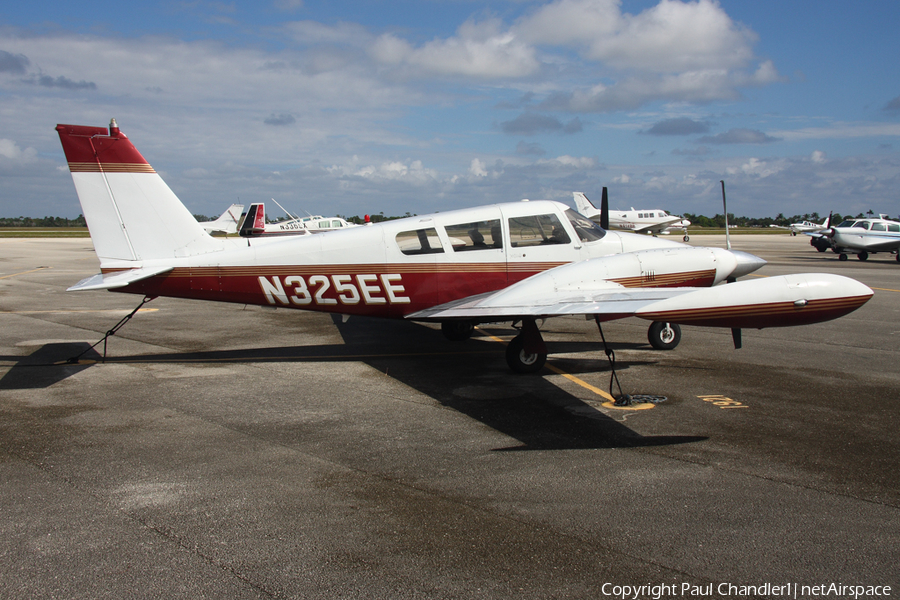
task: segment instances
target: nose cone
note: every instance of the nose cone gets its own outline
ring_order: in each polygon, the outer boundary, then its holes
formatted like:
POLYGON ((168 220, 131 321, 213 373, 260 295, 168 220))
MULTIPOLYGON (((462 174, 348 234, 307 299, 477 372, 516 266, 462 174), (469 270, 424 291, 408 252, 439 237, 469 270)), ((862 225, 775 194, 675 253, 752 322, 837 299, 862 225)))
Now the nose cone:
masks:
POLYGON ((737 278, 751 273, 757 270, 766 264, 765 260, 759 257, 746 252, 732 250, 731 253, 735 258, 737 263, 729 278, 737 278))

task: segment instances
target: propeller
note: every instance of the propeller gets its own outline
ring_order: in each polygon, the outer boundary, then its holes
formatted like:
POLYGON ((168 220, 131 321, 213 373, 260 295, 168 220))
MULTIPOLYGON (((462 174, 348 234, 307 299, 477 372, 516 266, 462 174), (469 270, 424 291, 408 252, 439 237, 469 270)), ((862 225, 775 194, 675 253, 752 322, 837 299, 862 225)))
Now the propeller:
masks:
POLYGON ((607 186, 602 188, 601 204, 600 227, 605 230, 609 230, 609 218, 608 195, 607 186))
POLYGON ((742 330, 739 328, 733 328, 731 329, 734 346, 735 349, 740 349, 742 346, 742 330))
POLYGON ((828 218, 826 222, 826 227, 820 233, 824 236, 829 238, 833 237, 835 232, 831 225, 833 211, 831 211, 828 218))

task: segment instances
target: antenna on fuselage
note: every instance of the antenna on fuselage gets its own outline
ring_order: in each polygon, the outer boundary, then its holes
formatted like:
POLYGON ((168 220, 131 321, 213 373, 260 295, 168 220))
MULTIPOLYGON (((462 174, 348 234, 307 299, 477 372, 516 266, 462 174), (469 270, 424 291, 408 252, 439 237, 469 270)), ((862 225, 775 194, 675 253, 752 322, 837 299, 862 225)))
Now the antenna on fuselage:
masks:
POLYGON ((273 198, 272 197, 272 201, 288 215, 291 219, 295 220, 299 220, 299 218, 298 217, 293 215, 289 212, 273 198))
POLYGON ((729 232, 728 215, 726 202, 725 185, 724 180, 720 181, 722 189, 723 207, 725 222, 726 249, 731 250, 730 234, 729 232))

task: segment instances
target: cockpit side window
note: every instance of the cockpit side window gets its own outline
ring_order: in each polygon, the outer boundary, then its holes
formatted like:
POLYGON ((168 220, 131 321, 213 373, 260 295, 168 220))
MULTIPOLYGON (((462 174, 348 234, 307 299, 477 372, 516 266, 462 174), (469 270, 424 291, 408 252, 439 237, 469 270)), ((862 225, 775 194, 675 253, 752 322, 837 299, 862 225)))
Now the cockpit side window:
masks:
POLYGON ((853 227, 865 229, 869 229, 869 222, 867 221, 856 221, 858 222, 854 223, 853 227))
POLYGON ((502 248, 502 236, 500 219, 448 225, 445 228, 454 252, 502 248))
POLYGON ((572 241, 556 215, 552 214, 532 215, 509 218, 508 222, 510 233, 511 247, 525 247, 554 244, 567 244, 572 241))
POLYGON ((606 235, 606 231, 600 227, 595 222, 574 210, 568 209, 565 214, 582 242, 591 242, 601 239, 606 235))
POLYGON ((398 233, 395 240, 403 254, 408 255, 431 254, 444 252, 441 242, 434 228, 425 228, 423 229, 406 231, 398 233))

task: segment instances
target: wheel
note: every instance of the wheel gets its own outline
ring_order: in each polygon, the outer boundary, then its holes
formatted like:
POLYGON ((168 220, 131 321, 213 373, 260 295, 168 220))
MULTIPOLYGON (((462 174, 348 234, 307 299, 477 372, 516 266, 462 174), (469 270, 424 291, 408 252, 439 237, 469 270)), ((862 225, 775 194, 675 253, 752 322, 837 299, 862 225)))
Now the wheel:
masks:
POLYGON ((686 235, 683 237, 683 241, 685 242, 689 242, 690 238, 688 235, 686 235))
POLYGON ((522 340, 517 336, 510 341, 506 349, 506 359, 509 366, 514 372, 525 374, 534 373, 540 370, 544 365, 546 361, 547 355, 540 353, 526 353, 522 340))
POLYGON ((841 253, 839 256, 839 260, 841 261, 845 261, 848 260, 848 257, 846 253, 841 253))
POLYGON ((859 261, 866 261, 868 257, 868 253, 864 252, 860 252, 857 256, 859 261))
POLYGON ((679 344, 681 337, 681 330, 679 325, 671 323, 659 322, 653 322, 649 328, 648 333, 648 340, 652 347, 659 350, 669 350, 673 349, 679 344))
POLYGON ((470 338, 474 330, 474 323, 470 321, 443 321, 441 324, 441 330, 445 337, 452 341, 463 341, 470 338))
POLYGON ((823 246, 816 246, 816 248, 818 251, 819 252, 825 252, 827 249, 827 247, 823 246))

